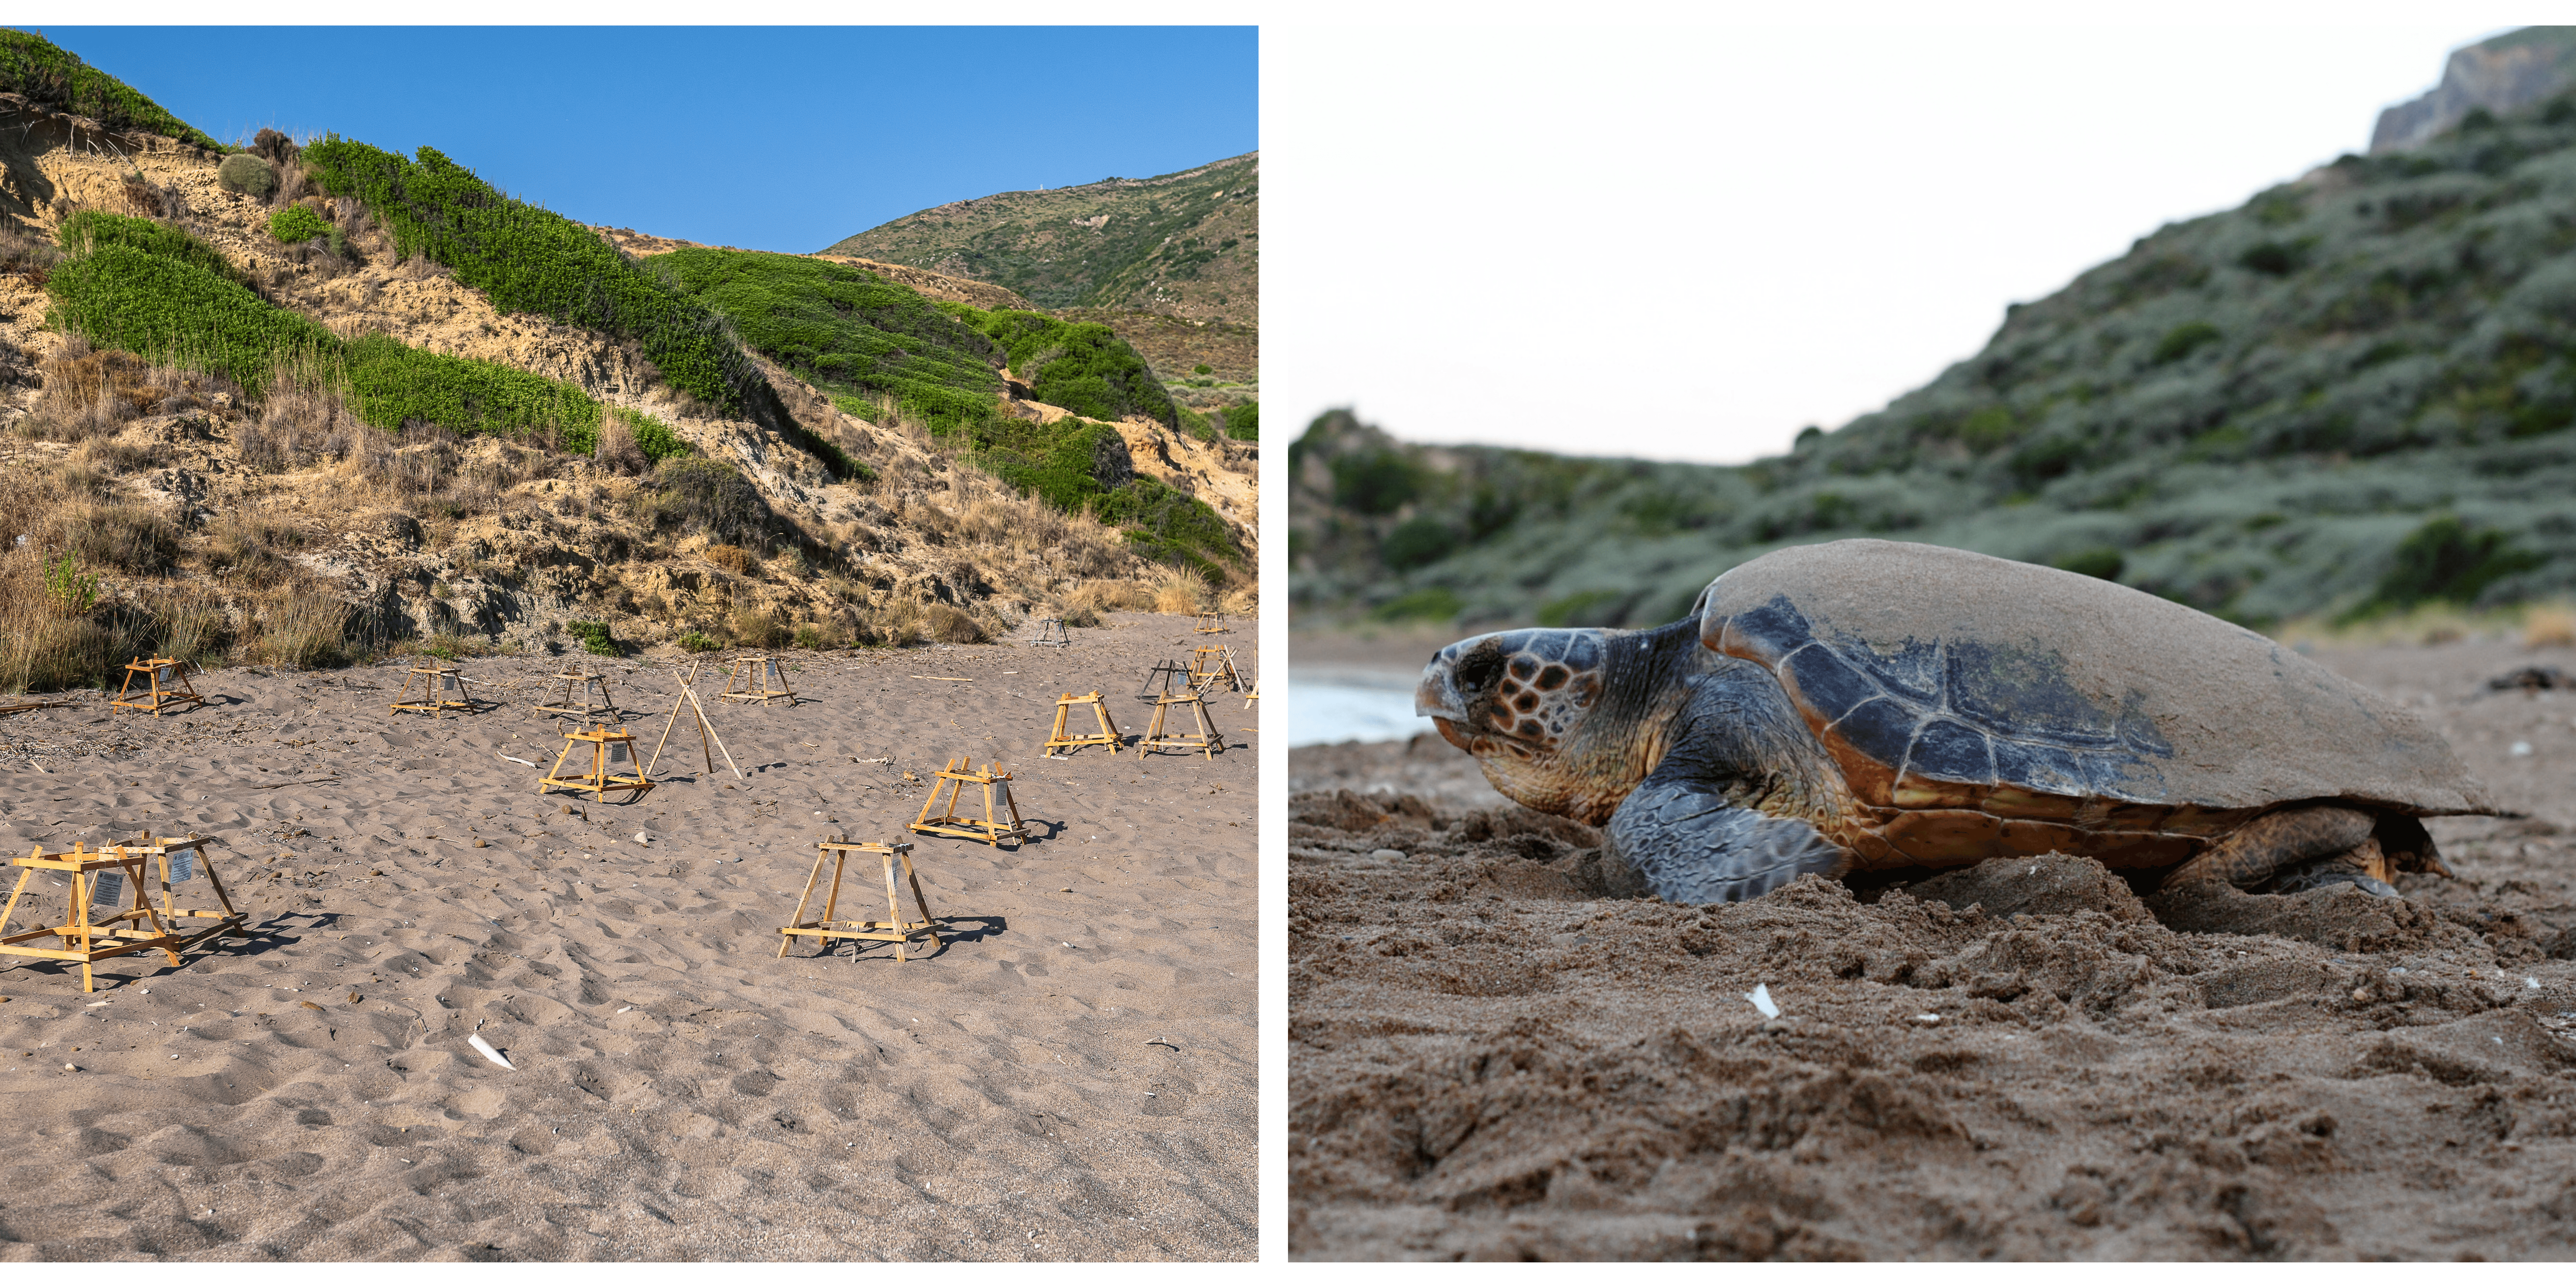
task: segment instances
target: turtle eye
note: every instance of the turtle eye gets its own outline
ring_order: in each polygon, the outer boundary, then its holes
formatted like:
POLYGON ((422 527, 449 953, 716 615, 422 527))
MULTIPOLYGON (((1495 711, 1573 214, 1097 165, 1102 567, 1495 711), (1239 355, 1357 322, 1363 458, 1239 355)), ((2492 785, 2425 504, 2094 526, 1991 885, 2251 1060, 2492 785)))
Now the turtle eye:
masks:
POLYGON ((1483 692, 1499 678, 1503 670, 1502 660, 1490 654, 1482 654, 1461 663, 1456 672, 1457 685, 1462 694, 1483 692))

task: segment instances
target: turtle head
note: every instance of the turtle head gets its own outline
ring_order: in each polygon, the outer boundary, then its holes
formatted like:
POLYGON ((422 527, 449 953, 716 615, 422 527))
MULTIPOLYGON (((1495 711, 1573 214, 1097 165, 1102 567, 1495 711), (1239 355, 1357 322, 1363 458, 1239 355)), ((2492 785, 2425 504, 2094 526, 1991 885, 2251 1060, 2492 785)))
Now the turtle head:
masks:
MULTIPOLYGON (((1560 813, 1584 813, 1573 803, 1594 795, 1584 770, 1589 718, 1605 693, 1610 637, 1633 633, 1591 629, 1526 629, 1479 635, 1440 649, 1426 668, 1416 692, 1416 713, 1431 717, 1446 740, 1477 758, 1497 790, 1530 807, 1560 813)), ((1617 788, 1622 797, 1630 783, 1617 788)))

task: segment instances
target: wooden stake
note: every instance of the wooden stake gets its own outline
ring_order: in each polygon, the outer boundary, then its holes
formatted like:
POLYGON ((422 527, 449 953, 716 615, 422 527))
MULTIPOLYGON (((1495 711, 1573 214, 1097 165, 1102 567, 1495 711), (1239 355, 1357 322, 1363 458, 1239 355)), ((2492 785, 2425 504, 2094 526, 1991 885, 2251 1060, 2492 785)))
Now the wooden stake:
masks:
POLYGON ((691 686, 698 672, 700 663, 693 663, 691 671, 681 682, 679 695, 675 700, 662 735, 646 768, 648 778, 664 747, 684 704, 692 710, 702 739, 702 754, 707 773, 711 774, 716 752, 720 752, 739 780, 744 777, 713 730, 711 723, 691 686), (708 749, 712 740, 713 750, 708 749))

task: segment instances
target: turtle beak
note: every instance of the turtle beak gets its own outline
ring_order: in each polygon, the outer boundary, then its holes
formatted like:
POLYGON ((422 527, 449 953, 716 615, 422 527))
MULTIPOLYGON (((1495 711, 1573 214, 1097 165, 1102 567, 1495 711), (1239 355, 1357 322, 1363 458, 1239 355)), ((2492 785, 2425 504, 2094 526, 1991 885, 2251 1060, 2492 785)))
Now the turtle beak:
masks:
POLYGON ((1416 690, 1416 714, 1447 722, 1463 722, 1467 719, 1464 700, 1456 693, 1450 650, 1443 650, 1426 668, 1416 690))

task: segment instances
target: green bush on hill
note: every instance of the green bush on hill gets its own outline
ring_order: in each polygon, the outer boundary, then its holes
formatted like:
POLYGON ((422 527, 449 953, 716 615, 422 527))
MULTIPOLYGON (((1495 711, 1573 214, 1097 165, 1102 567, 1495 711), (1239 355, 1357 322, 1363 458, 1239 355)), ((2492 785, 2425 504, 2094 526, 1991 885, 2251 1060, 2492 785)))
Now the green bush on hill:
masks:
MULTIPOLYGON (((49 275, 50 322, 102 346, 219 373, 257 397, 283 371, 342 391, 361 421, 389 431, 415 421, 436 423, 459 433, 525 437, 554 435, 563 449, 586 454, 595 447, 602 407, 580 388, 495 363, 427 352, 380 334, 345 340, 310 319, 264 301, 235 279, 220 254, 180 230, 149 221, 89 211, 66 220, 57 237, 70 254, 49 275)), ((638 447, 656 459, 687 453, 686 444, 666 426, 638 412, 620 411, 634 425, 638 447)))
POLYGON ((1223 581, 1222 563, 1239 563, 1244 555, 1221 518, 1205 503, 1152 478, 1140 476, 1093 502, 1092 511, 1101 521, 1120 528, 1132 548, 1147 560, 1188 568, 1214 584, 1223 581))
POLYGON ((218 168, 217 183, 223 190, 260 197, 265 197, 277 187, 279 177, 271 163, 259 156, 244 152, 228 155, 218 168))
POLYGON ((1223 580, 1220 564, 1239 564, 1245 556, 1221 517, 1202 501, 1151 478, 1134 475, 1123 440, 1114 426, 1067 417, 1048 425, 999 417, 972 428, 966 459, 1015 487, 1067 513, 1087 513, 1120 530, 1133 548, 1148 560, 1189 568, 1214 582, 1223 580))
POLYGON ((303 161, 333 194, 357 196, 378 217, 404 256, 418 254, 453 269, 458 281, 481 291, 502 311, 541 314, 557 322, 634 340, 671 384, 728 412, 765 419, 844 478, 859 475, 861 466, 837 446, 797 424, 718 314, 570 219, 506 197, 433 148, 423 146, 412 160, 358 142, 328 137, 301 150, 303 161))
POLYGON ((78 256, 104 245, 122 245, 151 255, 202 268, 228 280, 241 281, 241 274, 222 254, 178 228, 149 219, 116 215, 96 209, 84 209, 69 215, 57 230, 57 242, 64 250, 78 256))
POLYGON ((1248 441, 1258 441, 1258 403, 1245 403, 1222 410, 1222 418, 1226 434, 1233 439, 1248 441))
POLYGON ((224 150, 215 140, 176 117, 118 79, 91 67, 77 56, 30 32, 0 29, 0 88, 93 119, 108 130, 121 132, 138 130, 168 137, 210 151, 224 150))
POLYGON ((992 365, 1001 351, 990 338, 906 287, 861 268, 801 256, 689 247, 644 261, 667 275, 680 289, 730 318, 743 342, 829 393, 884 392, 895 396, 900 407, 943 434, 990 415, 1003 386, 992 365))
POLYGON ((1134 415, 1153 419, 1177 431, 1180 419, 1174 402, 1143 359, 1105 324, 1068 322, 1028 310, 982 310, 959 303, 940 302, 937 307, 965 320, 1001 346, 1006 366, 1030 387, 1032 398, 1096 420, 1115 420, 1134 415))
POLYGON ((326 235, 332 231, 332 225, 317 212, 303 205, 289 205, 273 213, 267 225, 272 238, 281 243, 295 243, 326 235))

